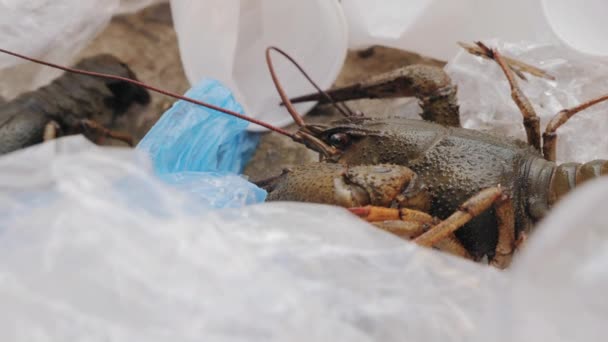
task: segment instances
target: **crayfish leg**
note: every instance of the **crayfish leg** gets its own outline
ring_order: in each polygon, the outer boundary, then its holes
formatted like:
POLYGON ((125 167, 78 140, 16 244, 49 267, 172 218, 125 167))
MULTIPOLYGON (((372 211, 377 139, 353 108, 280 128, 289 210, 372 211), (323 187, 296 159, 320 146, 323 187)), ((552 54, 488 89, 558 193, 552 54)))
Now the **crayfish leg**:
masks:
POLYGON ((459 107, 457 101, 457 88, 447 73, 441 67, 418 64, 414 64, 378 75, 368 80, 347 86, 330 89, 322 93, 309 94, 289 99, 292 103, 316 101, 320 104, 330 103, 330 101, 339 102, 362 99, 385 99, 403 97, 416 97, 420 102, 422 110, 421 117, 425 120, 449 126, 460 127, 459 107))
POLYGON ((411 239, 422 234, 438 221, 430 215, 426 213, 416 210, 404 208, 400 209, 368 205, 364 207, 357 207, 347 208, 350 212, 371 223, 378 228, 406 239, 411 239))
MULTIPOLYGON (((371 223, 378 228, 391 233, 408 240, 415 238, 421 235, 431 227, 437 224, 437 219, 426 213, 420 211, 407 208, 398 209, 373 206, 349 208, 351 212, 371 223)), ((458 239, 452 233, 450 235, 438 242, 434 247, 442 251, 471 260, 472 258, 466 249, 458 239)))
POLYGON ((515 224, 513 207, 509 197, 505 192, 502 187, 498 186, 483 190, 462 204, 460 208, 449 217, 413 240, 414 242, 427 247, 438 247, 439 243, 450 236, 457 230, 461 228, 472 219, 493 206, 496 212, 498 225, 498 241, 495 254, 490 263, 499 268, 506 268, 510 263, 515 245, 515 224))
POLYGON ((438 242, 435 246, 438 250, 449 253, 453 255, 472 260, 473 258, 467 250, 457 238, 453 233, 451 235, 442 240, 438 242))
POLYGON ((508 66, 500 53, 496 50, 492 50, 492 54, 494 59, 499 65, 508 80, 511 90, 511 97, 521 112, 523 117, 523 123, 526 131, 528 143, 538 151, 540 151, 541 147, 540 120, 535 111, 530 101, 520 88, 515 78, 513 71, 508 66))
POLYGON ((397 221, 402 221, 413 222, 432 225, 436 224, 437 220, 427 213, 417 210, 406 208, 396 209, 398 208, 389 208, 385 207, 368 205, 363 207, 352 207, 347 209, 368 222, 397 221))
POLYGON ((557 113, 549 122, 543 134, 543 155, 546 160, 555 161, 556 159, 557 141, 556 143, 557 135, 556 130, 568 121, 572 116, 598 103, 603 102, 608 100, 608 95, 603 95, 568 109, 565 109, 557 113))
POLYGON ((496 214, 498 225, 498 240, 494 257, 490 260, 490 264, 498 268, 503 269, 509 266, 511 262, 516 245, 517 247, 516 241, 514 209, 508 197, 504 196, 495 203, 496 214))

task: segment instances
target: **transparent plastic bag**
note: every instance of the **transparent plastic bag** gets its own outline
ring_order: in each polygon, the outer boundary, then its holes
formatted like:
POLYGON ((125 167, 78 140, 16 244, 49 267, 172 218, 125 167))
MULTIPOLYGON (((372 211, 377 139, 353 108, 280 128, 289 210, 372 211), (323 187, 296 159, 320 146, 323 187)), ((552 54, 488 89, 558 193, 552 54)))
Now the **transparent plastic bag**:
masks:
POLYGON ((570 196, 563 199, 529 239, 529 243, 525 245, 516 259, 510 274, 512 281, 496 305, 505 308, 509 319, 505 322, 493 322, 497 329, 493 332, 503 335, 506 341, 604 341, 606 336, 603 327, 608 317, 608 300, 604 294, 608 284, 608 271, 605 266, 608 261, 608 215, 605 208, 608 201, 608 181, 605 177, 585 184, 570 196))
MULTIPOLYGON (((561 110, 573 107, 583 102, 608 93, 608 60, 592 59, 573 52, 557 44, 542 44, 527 42, 512 43, 499 39, 483 41, 490 46, 498 48, 503 54, 541 68, 555 77, 554 81, 527 75, 528 81, 518 79, 518 83, 530 101, 541 121, 540 126, 542 132, 551 118, 561 110)), ((445 69, 458 87, 458 98, 460 106, 461 120, 464 127, 489 131, 497 134, 511 136, 525 141, 526 137, 521 113, 511 98, 511 92, 504 74, 495 62, 473 56, 462 50, 449 62, 445 69)), ((596 159, 608 159, 608 136, 604 132, 608 131, 608 122, 605 118, 605 114, 608 110, 608 101, 591 107, 579 113, 558 129, 557 150, 557 158, 559 162, 586 162, 596 159)))
POLYGON ((266 203, 234 210, 209 211, 157 178, 150 162, 141 151, 95 146, 81 137, 66 137, 0 157, 0 242, 0 302, 0 338, 7 341, 58 341, 62 340, 151 341, 316 341, 339 340, 363 341, 411 339, 432 341, 463 340, 476 334, 477 324, 500 273, 482 266, 409 244, 373 227, 340 208, 292 203, 266 203), (22 175, 35 174, 35 181, 22 175))
POLYGON ((564 200, 529 239, 509 270, 505 272, 411 244, 366 223, 341 208, 297 203, 264 203, 237 209, 207 210, 188 195, 159 180, 146 155, 140 151, 96 146, 80 136, 59 139, 0 157, 0 303, 0 338, 4 341, 59 341, 72 340, 137 341, 336 341, 522 341, 604 341, 601 325, 608 316, 608 306, 602 298, 608 279, 606 247, 606 211, 601 208, 608 199, 608 180, 593 181, 564 200))
MULTIPOLYGON (((239 158, 237 134, 199 129, 217 119, 211 111, 199 115, 178 102, 145 140, 159 139, 157 143, 131 150, 96 146, 79 136, 57 139, 0 157, 0 339, 8 341, 64 341, 69 340, 142 341, 367 341, 604 341, 602 325, 608 317, 608 303, 603 298, 608 282, 606 236, 608 180, 593 180, 567 197, 533 233, 506 273, 409 243, 369 225, 340 208, 292 203, 265 203, 234 209, 211 210, 218 206, 238 207, 259 199, 254 192, 228 194, 228 201, 212 202, 226 193, 225 183, 198 178, 201 169, 238 170, 243 161, 199 163, 199 150, 220 152, 222 143, 199 137, 205 134, 230 138, 230 158, 239 158), (193 191, 200 180, 205 191, 193 191), (196 150, 185 142, 198 141, 196 150), (175 153, 184 153, 182 159, 172 159, 175 153)), ((226 90, 211 81, 209 90, 228 106, 237 107, 226 90)), ((502 106, 510 102, 507 92, 487 103, 502 106)), ((473 101, 481 94, 460 89, 461 99, 473 101)), ((222 115, 224 127, 243 127, 222 115)), ((495 83, 501 76, 476 71, 476 76, 487 75, 495 83)), ((464 112, 482 114, 463 105, 464 112)), ((585 74, 574 72, 571 81, 585 74)), ((520 127, 520 115, 512 123, 520 127)))

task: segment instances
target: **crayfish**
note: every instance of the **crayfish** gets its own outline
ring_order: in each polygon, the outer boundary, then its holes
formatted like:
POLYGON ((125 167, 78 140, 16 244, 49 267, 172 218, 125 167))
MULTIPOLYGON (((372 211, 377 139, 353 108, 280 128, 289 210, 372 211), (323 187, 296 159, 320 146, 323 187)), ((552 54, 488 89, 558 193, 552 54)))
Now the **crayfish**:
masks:
MULTIPOLYGON (((345 115, 344 119, 328 125, 308 125, 297 113, 279 83, 272 66, 270 52, 275 51, 284 55, 303 71, 292 58, 278 48, 268 48, 266 52, 267 63, 281 99, 299 127, 295 134, 224 109, 136 82, 142 87, 242 118, 287 136, 320 154, 321 162, 292 168, 259 183, 269 191, 269 200, 294 200, 341 205, 381 228, 425 246, 441 249, 463 257, 478 260, 486 256, 493 265, 502 268, 507 267, 516 248, 533 227, 563 195, 584 181, 608 173, 608 161, 598 160, 584 164, 568 163, 559 165, 555 164, 556 130, 575 114, 594 104, 608 99, 603 96, 558 113, 548 126, 541 138, 539 121, 530 103, 518 86, 516 78, 524 73, 547 77, 541 70, 504 56, 481 43, 474 46, 463 45, 469 52, 495 61, 503 71, 510 85, 513 99, 522 112, 528 139, 527 143, 505 137, 499 137, 460 127, 459 107, 456 101, 456 88, 441 68, 416 65, 406 67, 363 83, 325 91, 314 85, 320 93, 299 97, 292 101, 316 100, 333 104, 345 115), (337 102, 364 97, 378 98, 388 96, 416 96, 420 101, 424 121, 398 118, 386 119, 371 119, 340 106, 337 102)), ((87 72, 51 65, 70 71, 83 73, 87 72)), ((8 52, 16 56, 39 62, 27 57, 8 52)))

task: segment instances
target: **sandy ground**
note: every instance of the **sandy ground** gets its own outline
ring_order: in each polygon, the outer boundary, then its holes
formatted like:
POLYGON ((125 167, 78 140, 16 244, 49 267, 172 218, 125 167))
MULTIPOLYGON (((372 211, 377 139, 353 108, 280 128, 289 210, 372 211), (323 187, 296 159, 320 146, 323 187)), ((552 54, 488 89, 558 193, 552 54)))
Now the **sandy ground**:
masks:
MULTIPOLYGON (((81 53, 81 57, 89 56, 100 53, 111 53, 128 63, 141 81, 183 94, 189 87, 181 65, 176 36, 172 23, 169 4, 161 4, 146 9, 138 13, 114 18, 109 26, 81 53)), ((443 65, 442 62, 422 57, 413 53, 381 47, 375 47, 367 50, 350 52, 341 73, 335 83, 341 85, 357 82, 379 73, 416 63, 443 65)), ((318 156, 286 138, 274 133, 267 133, 263 135, 258 149, 244 172, 254 180, 262 179, 278 173, 284 168, 293 165, 317 160, 318 156)), ((134 108, 117 122, 116 128, 130 132, 139 141, 174 100, 159 94, 153 94, 150 106, 134 108)), ((386 109, 395 101, 364 100, 353 103, 354 109, 363 111, 367 114, 386 115, 399 115, 386 109)), ((340 117, 331 107, 321 106, 312 110, 305 119, 310 122, 327 122, 340 117)), ((398 106, 408 111, 418 110, 415 106, 398 106)))

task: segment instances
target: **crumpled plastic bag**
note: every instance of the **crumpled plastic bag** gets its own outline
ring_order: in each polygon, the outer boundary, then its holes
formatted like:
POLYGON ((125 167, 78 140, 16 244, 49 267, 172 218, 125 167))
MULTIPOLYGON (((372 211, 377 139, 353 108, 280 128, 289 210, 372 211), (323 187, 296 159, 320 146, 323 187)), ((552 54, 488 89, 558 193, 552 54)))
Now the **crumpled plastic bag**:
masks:
MULTIPOLYGON (((292 55, 321 88, 329 88, 338 76, 347 53, 347 30, 339 3, 334 0, 269 0, 251 1, 229 0, 171 0, 172 17, 178 40, 181 58, 185 73, 191 84, 195 84, 203 77, 213 77, 230 87, 248 115, 276 126, 285 126, 294 122, 283 107, 278 105, 281 101, 266 65, 265 51, 268 46, 277 46, 292 55)), ((314 92, 314 88, 290 62, 276 54, 273 64, 277 75, 288 93, 294 96, 314 92)), ((304 113, 314 107, 315 102, 302 102, 294 105, 299 112, 304 113)), ((267 129, 257 125, 249 125, 251 131, 266 131, 267 129)))
MULTIPOLYGON (((240 173, 257 146, 259 135, 244 131, 249 122, 190 102, 179 100, 173 104, 171 108, 166 111, 139 143, 137 148, 150 154, 158 173, 168 173, 186 171, 209 172, 222 171, 240 173)), ((204 79, 184 95, 243 115, 243 109, 233 96, 231 91, 218 81, 210 79, 204 79)))
MULTIPOLYGON (((170 109, 166 111, 139 143, 136 149, 146 152, 151 158, 156 174, 168 183, 176 187, 194 194, 208 206, 212 208, 235 207, 261 202, 266 198, 266 192, 248 181, 243 176, 238 176, 255 150, 259 141, 259 135, 246 132, 248 122, 237 118, 205 107, 181 100, 174 103, 170 109)), ((187 97, 197 99, 242 114, 243 110, 230 91, 216 80, 205 79, 186 93, 187 97)))
POLYGON ((477 324, 495 280, 501 276, 497 271, 440 253, 416 247, 370 226, 341 208, 290 203, 261 204, 238 209, 200 213, 187 196, 159 181, 142 151, 95 146, 81 137, 66 137, 0 157, 0 209, 0 273, 0 339, 10 341, 104 340, 109 341, 256 341, 401 340, 407 336, 443 341, 457 334, 461 340, 477 332, 477 324))
MULTIPOLYGON (((2 48, 63 65, 74 62, 73 58, 107 25, 113 15, 134 12, 148 5, 164 0, 105 0, 101 1, 87 0, 0 0, 0 38, 2 48)), ((4 54, 0 54, 0 79, 11 80, 6 82, 0 82, 0 97, 10 99, 25 91, 33 90, 48 83, 53 79, 60 75, 61 71, 33 64, 4 54)))
POLYGON ((564 200, 530 238, 510 269, 505 272, 411 244, 365 223, 341 208, 297 203, 264 203, 233 210, 200 211, 190 197, 158 179, 146 154, 136 150, 96 146, 78 135, 55 140, 0 157, 0 334, 2 341, 64 341, 68 340, 139 341, 337 341, 535 341, 604 341, 605 335, 601 327, 608 314, 604 291, 608 283, 606 236, 606 211, 601 209, 608 199, 608 180, 598 180, 580 189, 564 200))
POLYGON ((511 281, 497 304, 500 308, 506 308, 507 318, 505 322, 495 322, 495 333, 503 335, 505 341, 604 341, 606 337, 603 327, 608 317, 608 299, 604 294, 608 284, 608 270, 606 266, 608 259, 608 215, 606 211, 608 200, 608 178, 604 177, 586 184, 557 205, 520 252, 510 272, 511 281))
MULTIPOLYGON (((529 42, 510 43, 500 39, 483 41, 489 46, 497 48, 506 56, 512 57, 545 70, 557 79, 554 81, 527 75, 528 81, 518 80, 519 85, 532 104, 540 120, 541 134, 550 119, 561 110, 573 107, 583 102, 608 93, 608 60, 586 58, 556 44, 541 44, 529 42)), ((522 115, 512 99, 509 85, 503 73, 495 62, 470 55, 467 51, 462 50, 445 68, 458 88, 458 98, 460 106, 461 120, 464 127, 489 131, 497 134, 510 136, 526 141, 522 115)), ((591 107, 577 114, 557 130, 557 158, 559 162, 586 162, 596 159, 608 159, 608 121, 605 116, 608 111, 608 101, 591 107)))

